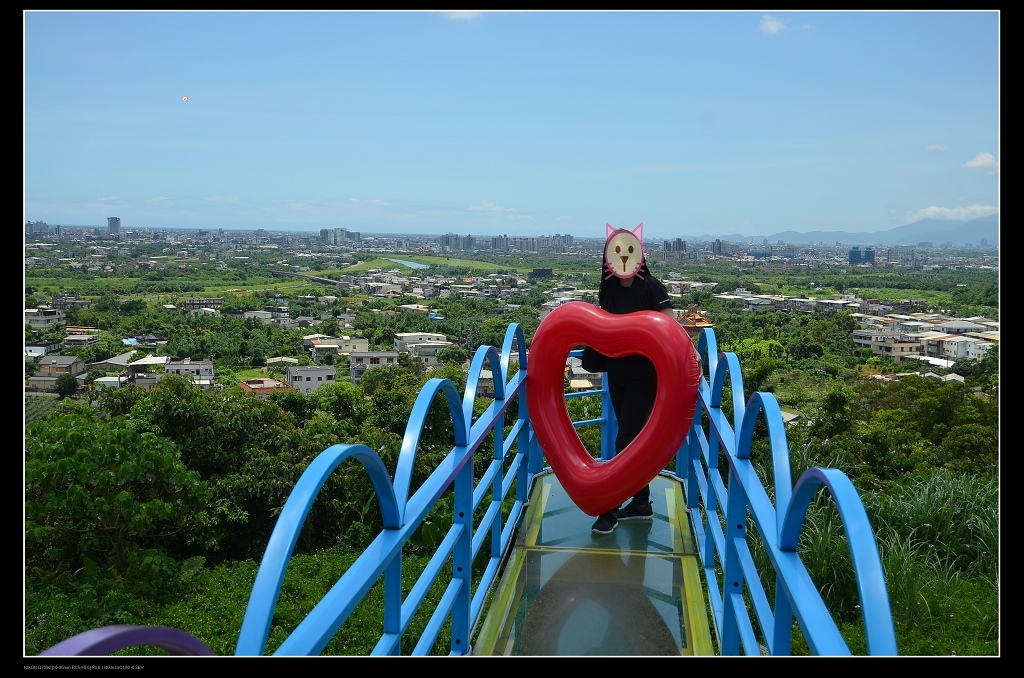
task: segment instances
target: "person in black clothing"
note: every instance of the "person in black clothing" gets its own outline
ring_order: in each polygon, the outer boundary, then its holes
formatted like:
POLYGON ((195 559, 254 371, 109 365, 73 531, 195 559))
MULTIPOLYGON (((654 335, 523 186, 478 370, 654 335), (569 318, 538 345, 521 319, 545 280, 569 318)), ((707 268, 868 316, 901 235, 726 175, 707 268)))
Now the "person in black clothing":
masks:
MULTIPOLYGON (((664 285, 649 272, 642 248, 642 223, 632 230, 614 229, 606 223, 606 243, 603 265, 604 274, 598 293, 599 306, 610 313, 623 314, 645 310, 660 311, 672 315, 671 301, 664 285)), ((657 376, 654 366, 647 357, 639 355, 631 355, 618 358, 608 358, 606 371, 611 402, 618 421, 618 432, 615 443, 616 454, 621 452, 642 430, 653 409, 657 388, 657 376)), ((623 508, 614 509, 599 516, 593 525, 592 531, 599 534, 611 534, 620 520, 652 520, 653 512, 648 485, 635 494, 631 501, 623 508)))

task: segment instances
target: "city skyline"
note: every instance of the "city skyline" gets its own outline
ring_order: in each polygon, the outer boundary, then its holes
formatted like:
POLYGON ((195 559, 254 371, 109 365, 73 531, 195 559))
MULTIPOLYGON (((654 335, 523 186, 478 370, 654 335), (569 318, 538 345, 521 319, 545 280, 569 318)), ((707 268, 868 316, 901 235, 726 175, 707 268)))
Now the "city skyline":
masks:
POLYGON ((167 12, 24 11, 24 219, 59 224, 102 223, 117 214, 125 229, 214 229, 312 232, 339 227, 361 232, 600 237, 606 222, 628 229, 643 221, 647 239, 709 233, 763 236, 785 231, 883 231, 924 219, 966 220, 999 214, 999 12, 645 12, 167 12))

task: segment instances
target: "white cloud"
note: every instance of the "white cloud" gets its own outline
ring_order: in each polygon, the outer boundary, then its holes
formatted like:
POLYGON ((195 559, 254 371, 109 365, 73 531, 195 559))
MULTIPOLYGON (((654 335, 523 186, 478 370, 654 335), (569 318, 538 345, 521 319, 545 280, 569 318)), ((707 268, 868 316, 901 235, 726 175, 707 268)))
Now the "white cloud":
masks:
POLYGON ((971 206, 950 208, 930 206, 915 213, 908 213, 905 220, 912 222, 924 219, 949 220, 969 220, 998 214, 998 208, 984 205, 973 205, 971 206))
POLYGON ((282 204, 285 209, 296 212, 314 214, 320 214, 324 213, 322 204, 308 202, 297 200, 285 200, 282 204))
POLYGON ((950 148, 944 144, 938 143, 934 143, 925 145, 925 149, 929 151, 946 151, 950 148))
POLYGON ((496 212, 516 212, 516 209, 508 207, 502 207, 485 199, 480 201, 480 205, 471 205, 468 209, 471 211, 496 212))
POLYGON ((763 15, 759 29, 764 35, 773 35, 785 29, 786 27, 785 23, 780 20, 768 15, 763 15))
POLYGON ((173 207, 173 200, 167 197, 163 196, 153 196, 149 201, 153 206, 162 207, 173 207))
POLYGON ((102 202, 107 201, 114 201, 119 199, 119 197, 117 196, 104 196, 106 197, 101 197, 97 199, 102 202))
POLYGON ((205 199, 207 202, 227 204, 230 205, 241 205, 242 201, 240 197, 231 195, 215 194, 206 197, 205 199))
POLYGON ((455 10, 457 11, 441 11, 440 13, 450 20, 457 21, 472 21, 482 16, 483 12, 479 11, 455 10))
POLYGON ((994 174, 998 169, 998 163, 996 159, 992 154, 985 152, 980 152, 971 160, 965 162, 963 166, 968 168, 985 170, 989 174, 994 174))

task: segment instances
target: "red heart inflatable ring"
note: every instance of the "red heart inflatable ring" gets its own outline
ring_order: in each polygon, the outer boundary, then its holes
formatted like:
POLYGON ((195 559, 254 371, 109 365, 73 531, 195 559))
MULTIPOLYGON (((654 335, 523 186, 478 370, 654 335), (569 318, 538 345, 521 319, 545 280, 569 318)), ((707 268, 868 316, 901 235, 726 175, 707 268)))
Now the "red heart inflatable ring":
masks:
POLYGON ((587 514, 596 516, 618 507, 650 482, 667 464, 685 440, 694 418, 700 374, 699 358, 691 340, 676 320, 662 312, 642 311, 625 314, 612 314, 586 302, 570 302, 557 307, 540 323, 529 350, 527 386, 527 403, 536 437, 556 476, 571 499, 587 514), (564 398, 564 368, 569 352, 582 344, 613 358, 639 354, 652 361, 658 376, 657 394, 651 415, 639 435, 623 450, 609 461, 596 460, 584 447, 569 417, 564 398))

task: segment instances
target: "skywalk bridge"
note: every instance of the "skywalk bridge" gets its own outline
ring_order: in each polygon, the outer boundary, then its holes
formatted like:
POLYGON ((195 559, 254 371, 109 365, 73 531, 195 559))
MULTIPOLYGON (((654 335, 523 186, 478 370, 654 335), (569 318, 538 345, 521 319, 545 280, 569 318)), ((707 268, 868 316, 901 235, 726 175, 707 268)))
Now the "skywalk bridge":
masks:
MULTIPOLYGON (((535 435, 526 400, 530 372, 522 328, 511 325, 501 348, 481 346, 472 359, 464 395, 448 379, 427 381, 413 408, 393 476, 373 450, 363 445, 333 445, 318 456, 300 478, 282 510, 257 573, 240 630, 235 655, 263 655, 285 573, 306 516, 326 478, 344 461, 357 459, 376 491, 384 529, 273 654, 278 656, 319 655, 374 585, 384 586, 383 629, 372 655, 789 655, 794 635, 802 638, 812 655, 852 654, 818 591, 829 582, 813 582, 796 549, 808 508, 819 491, 829 492, 842 519, 857 583, 868 654, 898 654, 886 583, 873 532, 859 496, 847 476, 835 469, 809 468, 793 484, 784 424, 774 396, 756 392, 745 401, 740 364, 735 354, 719 352, 713 330, 704 328, 697 347, 704 364, 692 426, 667 468, 652 481, 654 520, 622 522, 610 536, 590 533, 591 518, 574 504, 549 466, 535 435), (454 428, 453 448, 422 485, 411 492, 412 470, 428 410, 437 399, 446 402, 454 428), (409 591, 403 590, 403 548, 442 498, 453 507, 451 524, 434 555, 409 591), (766 430, 773 476, 766 488, 750 459, 752 444, 766 430), (484 369, 493 373, 494 395, 481 415, 475 413, 477 386, 484 369), (771 568, 755 564, 756 548, 766 553, 771 568), (513 373, 509 358, 517 349, 523 358, 513 373), (428 591, 444 589, 438 602, 428 602, 428 591), (410 631, 416 613, 430 617, 410 631)), ((184 655, 213 654, 203 641, 180 630, 162 627, 110 626, 80 634, 48 649, 43 655, 103 655, 140 644, 184 655)), ((601 427, 601 459, 613 458, 616 423, 606 389, 565 394, 567 398, 600 398, 602 417, 573 422, 574 427, 601 427)))

